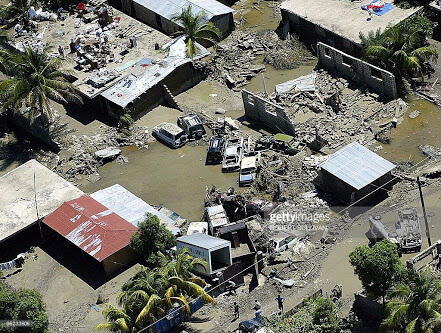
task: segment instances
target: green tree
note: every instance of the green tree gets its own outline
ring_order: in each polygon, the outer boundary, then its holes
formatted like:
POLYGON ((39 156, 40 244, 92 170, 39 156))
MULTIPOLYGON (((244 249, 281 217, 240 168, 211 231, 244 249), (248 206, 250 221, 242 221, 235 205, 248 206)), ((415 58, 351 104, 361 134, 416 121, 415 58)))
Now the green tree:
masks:
POLYGON ((113 306, 109 304, 106 304, 106 308, 101 312, 107 321, 99 324, 94 327, 94 331, 102 331, 124 333, 132 333, 137 332, 136 328, 134 324, 135 321, 128 315, 124 309, 120 309, 113 306))
POLYGON ((0 8, 0 17, 6 20, 12 20, 15 22, 25 22, 29 16, 28 11, 30 7, 29 1, 27 0, 12 0, 8 5, 2 6, 0 8))
POLYGON ((187 55, 191 58, 193 58, 197 51, 195 42, 206 45, 213 45, 221 39, 221 32, 215 27, 213 23, 208 21, 204 12, 200 12, 196 14, 193 14, 191 4, 188 7, 182 10, 181 14, 175 15, 172 20, 182 25, 183 29, 173 34, 174 37, 185 36, 185 41, 187 48, 187 55))
POLYGON ((313 320, 312 321, 315 326, 323 333, 336 333, 340 331, 339 320, 336 307, 334 303, 328 298, 324 297, 320 297, 314 301, 314 305, 312 315, 313 320))
POLYGON ((42 114, 50 121, 53 117, 53 112, 49 104, 50 99, 60 103, 74 103, 81 104, 82 100, 77 90, 68 82, 64 78, 61 68, 61 59, 57 57, 50 57, 46 51, 40 52, 28 48, 22 53, 17 53, 1 58, 1 67, 10 78, 0 82, 1 99, 3 103, 3 108, 8 109, 20 110, 23 107, 28 106, 30 111, 29 116, 32 121, 42 114))
POLYGON ((380 29, 375 32, 371 31, 366 35, 360 33, 360 38, 364 47, 365 58, 373 64, 391 71, 401 76, 409 74, 417 74, 423 76, 423 64, 435 60, 438 56, 436 48, 428 43, 428 39, 433 33, 434 24, 429 20, 422 16, 417 15, 409 18, 397 25, 387 28, 382 34, 380 29))
POLYGON ((373 295, 382 297, 384 305, 386 292, 400 279, 404 271, 404 267, 398 255, 396 245, 386 239, 377 243, 371 248, 365 245, 356 247, 354 251, 350 253, 349 258, 350 262, 359 278, 365 290, 373 295))
POLYGON ((413 272, 406 283, 401 283, 396 286, 390 291, 389 295, 391 299, 387 304, 387 317, 382 324, 382 328, 385 330, 405 331, 407 333, 432 333, 441 331, 441 281, 432 274, 428 268, 424 271, 420 272, 413 272))
POLYGON ((200 297, 206 303, 214 303, 214 301, 203 288, 206 285, 204 280, 196 277, 189 271, 193 266, 197 264, 207 268, 208 264, 204 261, 192 257, 188 255, 188 250, 184 249, 177 253, 176 260, 161 267, 150 269, 142 266, 139 272, 122 286, 122 291, 117 299, 118 304, 123 309, 119 309, 109 305, 109 309, 116 310, 109 315, 106 311, 102 313, 108 321, 99 325, 95 329, 108 329, 113 328, 117 332, 124 332, 120 326, 125 323, 127 328, 134 332, 153 323, 162 315, 175 308, 175 304, 179 305, 187 318, 191 315, 188 299, 194 299, 200 297), (120 320, 122 317, 124 321, 120 320))
POLYGON ((132 249, 144 258, 149 266, 154 266, 162 259, 159 253, 163 253, 167 250, 176 245, 176 240, 173 234, 162 224, 157 216, 148 214, 145 220, 138 224, 138 232, 133 235, 131 239, 130 245, 132 249))
POLYGON ((32 320, 32 327, 11 328, 3 327, 0 323, 0 331, 5 332, 28 333, 48 333, 49 322, 48 317, 46 312, 46 308, 41 295, 38 291, 30 289, 23 289, 13 290, 8 287, 2 282, 0 282, 0 318, 3 320, 32 320))

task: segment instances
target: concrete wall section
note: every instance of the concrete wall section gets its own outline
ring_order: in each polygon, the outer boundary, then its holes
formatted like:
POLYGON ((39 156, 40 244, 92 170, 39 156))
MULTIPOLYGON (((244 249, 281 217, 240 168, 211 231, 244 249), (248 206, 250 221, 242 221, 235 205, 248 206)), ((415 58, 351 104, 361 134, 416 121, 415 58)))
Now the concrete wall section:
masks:
POLYGON ((397 91, 395 79, 395 76, 391 73, 359 59, 351 56, 335 48, 320 42, 317 45, 317 55, 319 59, 319 64, 327 70, 333 72, 355 82, 367 85, 370 89, 393 99, 397 99, 397 91))
POLYGON ((320 24, 315 24, 296 14, 281 7, 282 21, 289 23, 289 31, 298 34, 301 38, 308 39, 309 42, 323 42, 327 44, 338 48, 344 50, 350 54, 357 56, 361 55, 362 48, 360 44, 356 43, 337 33, 319 25, 320 24))
POLYGON ((294 126, 282 107, 269 101, 246 90, 242 90, 242 97, 244 105, 246 119, 250 122, 259 123, 268 128, 275 131, 291 135, 295 134, 294 126))

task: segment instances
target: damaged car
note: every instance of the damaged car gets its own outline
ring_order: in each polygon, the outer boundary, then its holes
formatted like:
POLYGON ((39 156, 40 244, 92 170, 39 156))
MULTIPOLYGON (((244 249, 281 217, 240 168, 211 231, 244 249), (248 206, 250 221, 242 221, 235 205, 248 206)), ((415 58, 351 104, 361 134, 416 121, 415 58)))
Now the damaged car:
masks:
POLYGON ((177 121, 177 125, 184 130, 186 134, 190 140, 197 140, 202 138, 206 133, 205 129, 200 119, 197 114, 193 113, 189 113, 189 114, 178 117, 177 121))
POLYGON ((153 127, 152 134, 155 138, 164 143, 172 148, 178 148, 186 144, 188 140, 187 136, 183 130, 175 124, 165 122, 153 127))
POLYGON ((227 139, 225 146, 225 150, 223 159, 222 164, 222 172, 232 172, 239 171, 243 154, 244 148, 244 141, 243 137, 235 137, 227 139))

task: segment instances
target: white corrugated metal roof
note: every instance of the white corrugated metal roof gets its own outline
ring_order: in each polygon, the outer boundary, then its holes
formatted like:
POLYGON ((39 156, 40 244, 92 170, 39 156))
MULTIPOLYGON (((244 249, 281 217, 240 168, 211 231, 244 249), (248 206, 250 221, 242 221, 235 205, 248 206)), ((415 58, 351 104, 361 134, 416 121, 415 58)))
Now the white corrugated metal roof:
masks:
POLYGON ((145 219, 146 212, 157 216, 162 223, 175 235, 179 233, 180 229, 176 226, 174 221, 166 215, 161 213, 144 201, 127 190, 119 184, 114 185, 90 194, 91 197, 127 221, 136 226, 145 219))
POLYGON ((195 15, 205 11, 207 21, 208 19, 209 21, 212 17, 233 12, 231 8, 226 6, 215 0, 134 0, 134 2, 160 15, 161 16, 170 20, 176 15, 178 15, 186 8, 190 5, 192 6, 192 13, 195 15))
POLYGON ((191 235, 184 236, 177 238, 177 242, 184 243, 195 246, 205 249, 209 250, 212 249, 219 247, 228 246, 231 244, 230 241, 200 233, 195 233, 191 235))
POLYGON ((351 186, 358 190, 366 186, 385 174, 395 168, 394 164, 388 161, 357 142, 352 142, 335 153, 331 155, 325 162, 320 165, 322 168, 351 186))

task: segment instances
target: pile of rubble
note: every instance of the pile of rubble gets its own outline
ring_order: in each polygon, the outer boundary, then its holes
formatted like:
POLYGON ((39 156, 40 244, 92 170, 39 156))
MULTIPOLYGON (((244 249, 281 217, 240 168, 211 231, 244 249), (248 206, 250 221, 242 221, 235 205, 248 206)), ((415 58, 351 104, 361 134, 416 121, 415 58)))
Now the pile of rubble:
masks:
POLYGON ((349 82, 342 78, 336 78, 324 70, 317 71, 314 85, 311 89, 303 90, 292 89, 282 94, 273 93, 269 98, 269 100, 285 108, 285 112, 292 121, 296 129, 296 138, 302 141, 317 131, 323 139, 329 143, 328 148, 334 149, 350 142, 356 141, 366 144, 375 139, 380 139, 380 135, 386 133, 392 126, 392 120, 401 118, 405 113, 407 109, 406 103, 400 99, 384 103, 380 101, 377 94, 358 89, 354 91, 348 88, 349 82))
MULTIPOLYGON (((52 153, 41 156, 37 159, 58 174, 69 181, 76 183, 81 180, 83 176, 87 176, 90 181, 97 181, 99 178, 97 171, 99 167, 109 160, 117 158, 121 151, 115 147, 131 146, 135 146, 139 148, 147 147, 147 144, 153 140, 151 135, 145 127, 140 127, 134 126, 130 136, 126 136, 113 127, 108 127, 101 133, 91 136, 81 136, 71 135, 68 142, 62 144, 62 148, 59 154, 52 153), (106 155, 95 154, 96 152, 108 148, 113 148, 108 149, 110 153, 106 155)), ((119 155, 118 162, 123 163, 128 162, 125 157, 119 155)))
POLYGON ((210 78, 214 80, 220 80, 227 83, 231 87, 238 88, 247 84, 247 81, 254 77, 260 72, 264 71, 265 67, 259 57, 264 58, 266 62, 278 68, 294 68, 307 60, 311 60, 311 55, 302 44, 295 39, 291 39, 284 41, 280 39, 276 33, 272 31, 254 32, 247 32, 236 30, 225 40, 216 46, 216 52, 207 65, 206 70, 210 78))

